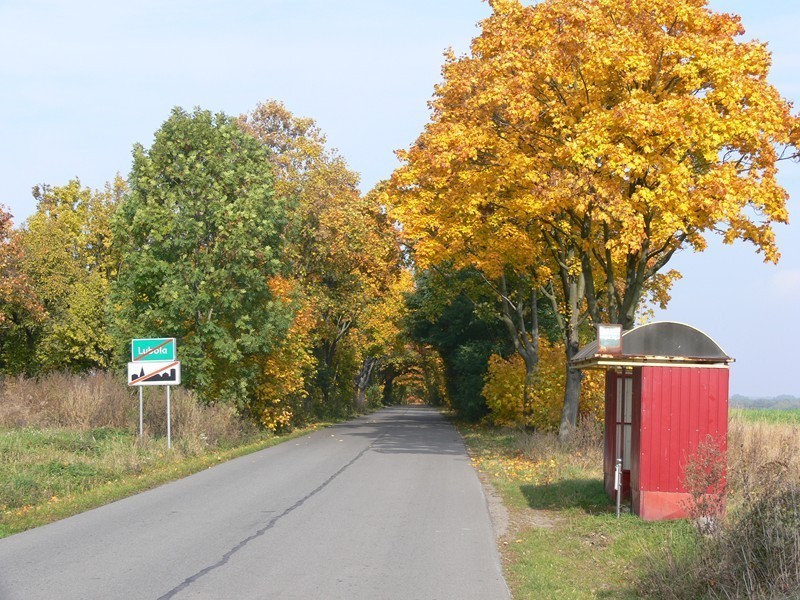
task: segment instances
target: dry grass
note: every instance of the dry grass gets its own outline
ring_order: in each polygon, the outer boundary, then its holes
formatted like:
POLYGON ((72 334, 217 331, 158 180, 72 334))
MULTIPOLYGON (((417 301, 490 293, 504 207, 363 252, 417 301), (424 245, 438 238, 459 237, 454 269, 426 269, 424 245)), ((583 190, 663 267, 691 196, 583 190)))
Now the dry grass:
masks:
POLYGON ((800 424, 793 423, 753 422, 734 414, 729 424, 728 447, 728 482, 729 498, 735 503, 740 502, 764 488, 774 487, 776 480, 800 484, 800 424))
POLYGON ((109 373, 102 372, 84 376, 62 373, 54 373, 38 379, 30 379, 23 377, 13 377, 5 379, 0 394, 0 427, 14 428, 31 427, 65 427, 83 430, 93 427, 125 427, 130 424, 130 415, 132 408, 132 393, 123 382, 109 373))
MULTIPOLYGON (((36 379, 17 377, 6 379, 0 391, 0 428, 18 429, 23 428, 56 429, 63 428, 78 431, 86 431, 98 428, 122 429, 134 432, 138 431, 138 390, 129 388, 121 378, 105 371, 82 375, 55 373, 36 379)), ((191 453, 206 447, 228 446, 252 439, 256 432, 254 426, 238 417, 232 406, 206 406, 198 404, 192 392, 181 388, 175 388, 171 394, 172 438, 191 453)), ((144 432, 149 437, 162 437, 166 435, 166 393, 163 387, 149 387, 144 389, 144 432)))
POLYGON ((561 458, 557 462, 568 465, 570 469, 602 476, 603 452, 603 424, 593 419, 582 419, 569 440, 563 443, 558 441, 556 433, 543 431, 519 432, 516 438, 515 445, 517 449, 527 459, 535 463, 543 462, 561 458))
POLYGON ((734 414, 729 425, 727 487, 728 512, 722 524, 709 535, 700 527, 696 536, 678 546, 674 545, 649 558, 649 567, 640 584, 639 593, 644 597, 686 599, 703 598, 740 598, 779 599, 800 598, 800 425, 791 422, 769 421, 756 421, 734 414))
POLYGON ((166 439, 166 393, 163 387, 144 389, 144 437, 138 437, 139 419, 138 389, 129 389, 124 380, 108 373, 100 372, 86 375, 52 374, 38 379, 8 378, 0 386, 0 537, 83 511, 192 473, 224 460, 277 443, 278 439, 239 417, 232 406, 201 406, 190 391, 177 388, 171 394, 172 449, 168 451, 166 439))

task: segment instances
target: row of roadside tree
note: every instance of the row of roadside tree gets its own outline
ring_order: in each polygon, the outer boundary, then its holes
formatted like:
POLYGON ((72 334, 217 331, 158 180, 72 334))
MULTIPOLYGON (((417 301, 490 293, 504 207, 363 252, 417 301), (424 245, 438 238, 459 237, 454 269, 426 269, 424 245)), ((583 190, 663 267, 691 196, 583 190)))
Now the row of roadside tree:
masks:
POLYGON ((312 417, 407 398, 449 403, 464 416, 476 419, 488 413, 498 423, 557 428, 562 437, 569 435, 580 413, 597 411, 601 385, 568 365, 598 323, 618 323, 629 330, 652 304, 664 305, 677 272, 666 267, 677 251, 705 249, 708 233, 748 242, 770 262, 778 261, 773 225, 787 222, 786 193, 775 178, 780 161, 796 157, 800 126, 789 104, 767 80, 770 60, 765 43, 744 40, 738 16, 712 12, 704 0, 549 0, 530 6, 518 0, 490 0, 492 11, 465 56, 448 54, 433 101, 431 119, 389 179, 360 194, 357 178, 311 119, 297 118, 273 100, 240 117, 175 109, 149 147, 135 146, 131 175, 94 192, 73 181, 62 187, 34 187, 38 211, 17 231, 6 213, 0 221, 0 372, 11 374, 122 367, 131 337, 177 337, 187 383, 206 402, 229 402, 276 431, 312 417))
POLYGON ((727 244, 739 240, 751 243, 767 262, 778 261, 773 225, 788 223, 787 195, 776 179, 779 161, 796 158, 800 127, 791 105, 768 81, 770 54, 764 42, 745 39, 739 16, 712 12, 705 0, 548 0, 530 5, 519 0, 489 0, 492 10, 465 56, 448 55, 431 106, 432 118, 414 144, 399 155, 403 165, 393 174, 389 195, 418 269, 467 273, 492 296, 508 340, 525 371, 522 414, 533 412, 542 363, 543 316, 547 317, 547 329, 563 351, 564 391, 559 434, 567 437, 578 416, 582 374, 568 363, 598 323, 617 323, 630 330, 649 306, 666 304, 672 282, 681 275, 666 267, 677 251, 706 249, 706 236, 717 232, 727 244))
POLYGON ((2 252, 3 286, 0 292, 0 368, 4 374, 34 376, 61 369, 75 372, 122 367, 128 359, 131 338, 177 337, 185 382, 206 403, 229 402, 275 431, 319 415, 337 414, 365 407, 369 387, 389 361, 399 333, 403 286, 410 284, 402 268, 395 230, 375 196, 358 192, 358 177, 337 153, 328 149, 324 136, 312 120, 294 117, 282 104, 271 100, 238 119, 197 109, 190 113, 177 108, 156 133, 152 147, 134 146, 132 171, 126 181, 118 177, 102 191, 87 190, 76 180, 58 188, 44 185, 33 188, 38 210, 16 231, 4 213, 2 252))

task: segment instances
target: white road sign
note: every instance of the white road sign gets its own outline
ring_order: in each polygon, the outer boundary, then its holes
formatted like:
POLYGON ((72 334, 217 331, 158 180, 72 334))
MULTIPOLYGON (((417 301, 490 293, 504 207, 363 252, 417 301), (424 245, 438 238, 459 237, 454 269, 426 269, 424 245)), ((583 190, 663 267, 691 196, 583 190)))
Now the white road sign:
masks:
POLYGON ((180 361, 149 361, 145 362, 128 362, 128 385, 132 386, 153 385, 179 385, 181 381, 180 361))

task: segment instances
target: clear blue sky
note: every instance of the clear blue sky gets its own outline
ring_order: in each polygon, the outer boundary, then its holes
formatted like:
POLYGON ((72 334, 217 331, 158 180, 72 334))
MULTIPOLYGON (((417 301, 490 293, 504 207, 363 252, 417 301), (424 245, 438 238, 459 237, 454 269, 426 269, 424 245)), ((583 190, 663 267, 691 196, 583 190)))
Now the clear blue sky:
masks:
MULTIPOLYGON (((275 97, 297 115, 315 118, 331 142, 361 175, 364 191, 389 175, 396 165, 393 151, 411 144, 428 118, 427 103, 440 76, 443 51, 449 46, 462 53, 478 31, 476 23, 490 12, 487 4, 478 0, 349 0, 343 3, 318 0, 146 0, 111 2, 96 0, 0 0, 0 199, 20 223, 36 209, 30 189, 37 183, 60 185, 77 176, 83 184, 97 189, 117 173, 128 174, 133 143, 150 144, 156 131, 174 106, 203 108, 235 115, 251 110, 259 102, 275 97)), ((737 359, 732 371, 732 392, 753 395, 800 394, 794 354, 800 340, 800 239, 797 222, 777 232, 783 256, 780 266, 764 265, 747 245, 712 246, 703 254, 684 254, 673 261, 685 278, 675 285, 671 307, 657 317, 687 322, 706 331, 737 359)), ((713 9, 740 14, 749 36, 768 42, 775 58, 771 80, 795 104, 800 98, 800 52, 796 37, 800 22, 800 4, 795 0, 711 0, 713 9)), ((782 169, 781 180, 791 194, 790 213, 794 222, 800 210, 800 165, 791 162, 782 169)))

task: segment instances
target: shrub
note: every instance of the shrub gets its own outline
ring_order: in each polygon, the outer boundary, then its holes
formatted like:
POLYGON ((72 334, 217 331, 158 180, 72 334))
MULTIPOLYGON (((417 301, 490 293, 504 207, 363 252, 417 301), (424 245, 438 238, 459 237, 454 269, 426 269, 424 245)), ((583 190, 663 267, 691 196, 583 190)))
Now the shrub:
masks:
MULTIPOLYGON (((800 427, 784 425, 751 424, 734 419, 729 430, 727 489, 728 510, 720 526, 711 530, 696 527, 694 536, 670 544, 660 552, 649 556, 645 572, 639 583, 638 593, 644 597, 685 599, 706 598, 746 598, 787 599, 800 597, 800 461, 796 458, 800 448, 800 427)), ((721 514, 715 496, 720 497, 724 479, 720 476, 721 452, 718 445, 708 443, 705 448, 701 447, 687 467, 687 487, 701 500, 694 508, 696 515, 721 514)))
POLYGON ((702 533, 712 533, 715 529, 725 510, 726 479, 727 454, 720 442, 709 435, 706 440, 701 442, 684 467, 683 484, 686 490, 690 493, 691 499, 685 507, 689 516, 702 533))
MULTIPOLYGON (((484 380, 483 394, 490 411, 489 418, 494 424, 504 426, 525 426, 548 431, 557 430, 560 423, 566 378, 563 343, 549 343, 545 338, 539 341, 539 364, 532 390, 530 406, 523 407, 525 379, 525 367, 523 359, 516 353, 507 360, 495 354, 490 357, 488 370, 484 380)), ((580 414, 592 421, 603 420, 604 380, 601 372, 584 374, 581 391, 580 414)))
POLYGON ((490 359, 483 389, 483 394, 490 411, 490 418, 494 424, 502 426, 518 426, 524 422, 523 400, 525 381, 525 366, 522 358, 517 354, 513 355, 508 359, 503 359, 500 355, 493 354, 490 359))
POLYGON ((800 598, 800 486, 789 484, 766 488, 761 495, 746 503, 739 517, 721 540, 717 554, 722 560, 717 576, 718 582, 712 581, 710 587, 721 591, 726 597, 767 598, 800 598))

